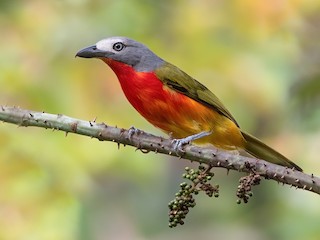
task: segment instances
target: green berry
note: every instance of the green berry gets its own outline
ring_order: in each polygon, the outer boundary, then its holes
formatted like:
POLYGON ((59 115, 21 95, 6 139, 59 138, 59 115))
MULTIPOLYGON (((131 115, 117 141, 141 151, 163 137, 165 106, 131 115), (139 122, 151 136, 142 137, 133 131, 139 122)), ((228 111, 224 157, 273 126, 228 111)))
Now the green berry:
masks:
POLYGON ((184 187, 188 185, 186 184, 188 183, 184 182, 180 184, 180 187, 184 187))
POLYGON ((198 169, 202 171, 203 170, 205 169, 205 166, 201 165, 199 165, 198 169))

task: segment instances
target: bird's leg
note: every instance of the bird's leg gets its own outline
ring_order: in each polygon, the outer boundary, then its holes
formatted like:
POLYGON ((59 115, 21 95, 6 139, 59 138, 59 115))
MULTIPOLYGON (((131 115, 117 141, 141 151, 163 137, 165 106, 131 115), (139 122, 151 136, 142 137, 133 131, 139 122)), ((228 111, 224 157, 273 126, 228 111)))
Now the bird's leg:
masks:
POLYGON ((131 126, 128 131, 128 136, 129 140, 131 140, 133 135, 135 134, 139 134, 141 131, 141 130, 136 128, 133 126, 131 126))
POLYGON ((213 131, 204 131, 193 135, 191 135, 187 137, 179 139, 173 139, 172 142, 174 145, 174 150, 177 151, 182 151, 182 146, 186 144, 188 144, 193 141, 200 138, 205 137, 213 133, 211 132, 213 131))

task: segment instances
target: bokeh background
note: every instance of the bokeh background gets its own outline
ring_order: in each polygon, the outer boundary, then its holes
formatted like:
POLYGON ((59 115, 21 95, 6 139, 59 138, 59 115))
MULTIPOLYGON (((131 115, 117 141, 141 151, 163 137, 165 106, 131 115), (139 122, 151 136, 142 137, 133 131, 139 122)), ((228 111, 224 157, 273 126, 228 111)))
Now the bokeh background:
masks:
MULTIPOLYGON (((126 100, 112 71, 100 61, 74 58, 76 52, 82 48, 93 44, 104 37, 119 35, 127 36, 143 42, 164 59, 178 66, 203 83, 219 96, 244 129, 257 136, 293 160, 307 172, 320 175, 319 153, 320 141, 320 2, 315 0, 250 0, 216 1, 176 0, 120 0, 10 1, 0 1, 0 104, 53 113, 57 113, 88 120, 97 117, 97 121, 126 128, 133 126, 157 134, 163 134, 139 116, 126 100)), ((167 204, 178 190, 184 168, 189 162, 155 154, 143 154, 129 147, 121 147, 119 151, 115 143, 101 142, 90 138, 35 128, 18 128, 13 124, 0 123, 0 239, 64 240, 141 239, 320 239, 319 221, 320 217, 319 195, 283 186, 271 181, 265 181, 254 189, 254 196, 248 204, 237 205, 235 193, 241 174, 232 172, 227 176, 225 170, 216 170, 215 182, 221 186, 220 197, 214 200, 201 195, 197 196, 197 206, 190 213, 184 226, 173 229, 167 227, 167 204)))

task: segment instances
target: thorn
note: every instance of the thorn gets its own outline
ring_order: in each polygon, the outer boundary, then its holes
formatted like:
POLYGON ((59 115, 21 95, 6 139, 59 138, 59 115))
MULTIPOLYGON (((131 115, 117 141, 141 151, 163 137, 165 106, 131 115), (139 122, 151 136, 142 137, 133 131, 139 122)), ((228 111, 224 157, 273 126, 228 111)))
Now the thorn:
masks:
POLYGON ((273 176, 273 178, 276 178, 277 177, 277 173, 276 172, 273 176))
POLYGON ((264 167, 267 167, 267 164, 264 163, 264 165, 263 163, 264 167))
POLYGON ((229 167, 233 166, 233 163, 229 163, 228 165, 229 167))
POLYGON ((221 164, 220 161, 218 161, 217 164, 218 168, 221 164))
POLYGON ((35 116, 31 113, 29 113, 30 117, 33 118, 35 116))
POLYGON ((285 178, 284 174, 283 176, 282 174, 281 179, 284 180, 285 178))
POLYGON ((90 127, 93 127, 93 125, 91 121, 89 121, 90 127))
POLYGON ((311 177, 312 178, 314 178, 314 174, 312 172, 311 177))
POLYGON ((95 123, 96 123, 97 117, 96 117, 91 121, 95 123))
POLYGON ((314 189, 311 187, 310 186, 309 191, 312 191, 314 189))
POLYGON ((315 182, 316 181, 312 180, 312 183, 315 184, 315 182))
POLYGON ((172 153, 170 150, 168 154, 171 155, 172 153))
POLYGON ((298 179, 296 179, 295 182, 298 183, 301 181, 298 179))
POLYGON ((303 190, 305 190, 307 186, 305 184, 303 187, 303 190))

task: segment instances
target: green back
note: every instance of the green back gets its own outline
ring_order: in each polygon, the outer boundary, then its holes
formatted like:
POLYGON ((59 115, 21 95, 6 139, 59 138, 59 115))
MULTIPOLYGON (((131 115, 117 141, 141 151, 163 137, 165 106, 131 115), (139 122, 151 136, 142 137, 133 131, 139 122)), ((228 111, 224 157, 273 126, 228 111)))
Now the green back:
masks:
POLYGON ((168 87, 193 99, 196 101, 209 107, 228 118, 232 121, 239 127, 238 123, 236 121, 231 114, 214 94, 207 88, 202 84, 181 70, 177 67, 169 63, 165 62, 161 67, 155 70, 156 76, 168 87))

